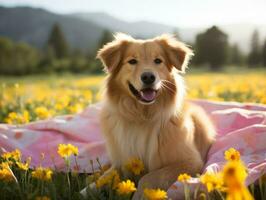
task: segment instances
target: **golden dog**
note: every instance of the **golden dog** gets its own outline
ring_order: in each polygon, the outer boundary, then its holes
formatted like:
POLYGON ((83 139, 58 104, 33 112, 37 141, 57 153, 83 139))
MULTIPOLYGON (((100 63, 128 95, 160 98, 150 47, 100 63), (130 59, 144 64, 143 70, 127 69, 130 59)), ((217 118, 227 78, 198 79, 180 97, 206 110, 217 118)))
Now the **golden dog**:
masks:
POLYGON ((180 74, 184 72, 190 58, 193 54, 190 48, 170 35, 164 35, 147 40, 138 40, 122 33, 115 35, 115 40, 105 45, 98 53, 98 57, 102 62, 108 74, 106 81, 103 106, 101 113, 101 127, 106 141, 106 145, 111 161, 113 169, 121 170, 129 158, 138 158, 142 160, 148 173, 142 177, 138 185, 138 192, 133 196, 136 199, 140 198, 143 183, 150 188, 158 188, 167 189, 177 178, 178 174, 186 172, 192 175, 200 173, 206 158, 206 155, 215 137, 215 131, 208 117, 202 109, 185 101, 185 87, 184 82, 180 74))

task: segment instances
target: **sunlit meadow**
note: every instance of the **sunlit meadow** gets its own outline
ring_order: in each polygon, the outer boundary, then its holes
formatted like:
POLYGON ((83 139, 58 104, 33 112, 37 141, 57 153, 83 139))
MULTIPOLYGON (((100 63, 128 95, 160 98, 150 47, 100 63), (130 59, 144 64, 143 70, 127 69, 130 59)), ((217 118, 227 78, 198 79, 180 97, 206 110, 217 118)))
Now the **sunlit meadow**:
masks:
MULTIPOLYGON (((115 170, 103 178, 98 178, 103 174, 105 170, 102 166, 100 171, 95 172, 92 174, 78 174, 74 171, 69 171, 69 156, 78 156, 78 149, 70 144, 61 144, 58 148, 58 153, 65 161, 68 173, 57 172, 52 166, 50 169, 40 166, 34 169, 29 169, 30 161, 30 157, 25 161, 21 161, 21 156, 19 150, 2 155, 0 159, 0 199, 34 199, 38 200, 61 199, 118 199, 125 200, 131 198, 137 187, 137 182, 140 176, 145 169, 141 161, 132 158, 125 167, 131 174, 130 180, 120 176, 115 170), (78 192, 91 183, 95 183, 95 188, 87 190, 89 197, 85 198, 78 192)), ((104 76, 75 76, 71 75, 57 76, 53 75, 49 77, 42 76, 38 77, 7 78, 2 77, 0 83, 0 123, 19 124, 26 123, 32 121, 49 118, 57 115, 72 114, 80 112, 90 104, 101 100, 101 93, 99 89, 103 83, 104 76)), ((194 73, 185 76, 187 84, 187 92, 189 98, 198 98, 219 101, 233 101, 266 104, 266 90, 265 71, 257 72, 251 72, 241 73, 194 73)), ((225 154, 226 164, 221 172, 217 174, 205 174, 200 177, 200 180, 205 187, 197 187, 192 196, 188 195, 190 189, 188 183, 191 178, 189 174, 183 174, 176 178, 184 184, 185 199, 253 199, 252 195, 259 199, 266 199, 266 193, 265 175, 261 177, 257 185, 253 185, 248 189, 244 184, 247 174, 244 164, 241 161, 241 155, 235 149, 229 149, 225 154)), ((146 188, 144 191, 144 199, 151 200, 167 199, 167 194, 164 190, 146 188)))
MULTIPOLYGON (((13 123, 24 123, 35 120, 48 118, 52 116, 80 112, 87 106, 92 103, 99 101, 101 98, 101 93, 99 89, 103 83, 104 76, 75 76, 67 75, 65 76, 38 77, 18 78, 1 78, 0 85, 0 122, 13 123)), ((218 101, 233 101, 266 104, 266 71, 261 72, 229 73, 194 73, 186 76, 188 98, 193 98, 208 99, 218 101)))

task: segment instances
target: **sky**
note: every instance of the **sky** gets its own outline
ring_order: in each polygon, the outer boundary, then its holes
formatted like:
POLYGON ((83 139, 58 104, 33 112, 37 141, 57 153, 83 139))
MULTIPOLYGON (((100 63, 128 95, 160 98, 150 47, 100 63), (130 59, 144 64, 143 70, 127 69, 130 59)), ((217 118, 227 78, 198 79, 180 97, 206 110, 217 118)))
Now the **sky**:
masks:
POLYGON ((79 12, 104 12, 126 21, 135 21, 144 20, 182 27, 196 27, 209 26, 215 24, 219 25, 226 24, 245 23, 262 24, 266 24, 266 0, 0 0, 0 5, 7 6, 25 6, 40 7, 58 13, 63 14, 79 12))

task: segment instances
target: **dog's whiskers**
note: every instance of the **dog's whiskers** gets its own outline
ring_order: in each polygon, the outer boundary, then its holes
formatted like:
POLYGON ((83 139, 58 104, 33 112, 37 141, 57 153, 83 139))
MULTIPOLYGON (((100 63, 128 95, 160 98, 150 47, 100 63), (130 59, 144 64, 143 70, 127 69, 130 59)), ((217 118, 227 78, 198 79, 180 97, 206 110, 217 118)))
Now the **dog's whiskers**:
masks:
POLYGON ((164 79, 160 81, 167 83, 168 83, 174 86, 175 86, 175 84, 167 80, 164 79))
POLYGON ((175 91, 171 88, 166 85, 167 84, 162 83, 162 86, 161 84, 162 88, 167 89, 171 92, 173 93, 171 94, 175 94, 175 91))

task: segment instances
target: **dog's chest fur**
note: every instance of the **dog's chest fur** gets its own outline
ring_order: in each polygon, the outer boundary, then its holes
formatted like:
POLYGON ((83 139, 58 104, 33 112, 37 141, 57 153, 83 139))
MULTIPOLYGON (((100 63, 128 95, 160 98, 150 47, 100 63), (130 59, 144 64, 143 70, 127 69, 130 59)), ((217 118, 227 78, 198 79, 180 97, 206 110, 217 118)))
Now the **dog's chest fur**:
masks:
POLYGON ((136 124, 132 122, 125 122, 125 120, 120 120, 120 117, 113 115, 107 115, 104 121, 104 129, 109 129, 103 131, 106 139, 107 150, 109 151, 112 163, 114 165, 119 167, 124 165, 130 158, 138 158, 142 159, 146 166, 149 166, 155 153, 154 150, 158 145, 156 135, 156 128, 149 129, 141 124, 136 124))
POLYGON ((150 121, 136 123, 136 122, 128 121, 118 114, 110 112, 104 112, 101 117, 101 121, 104 135, 106 140, 106 144, 108 152, 109 152, 112 164, 117 167, 121 167, 131 158, 137 158, 141 159, 144 163, 147 170, 151 170, 159 168, 170 163, 177 159, 178 154, 179 153, 175 151, 178 144, 180 138, 177 137, 178 129, 169 127, 175 125, 169 122, 168 125, 168 129, 162 127, 161 121, 155 122, 148 122, 150 121), (168 152, 170 148, 172 152, 168 152), (174 129, 176 131, 169 131, 174 129))

